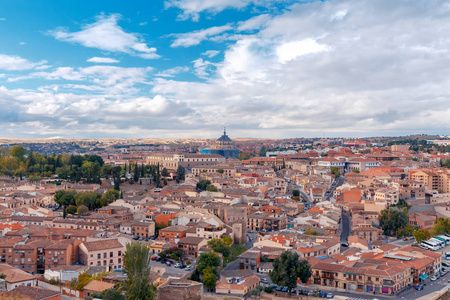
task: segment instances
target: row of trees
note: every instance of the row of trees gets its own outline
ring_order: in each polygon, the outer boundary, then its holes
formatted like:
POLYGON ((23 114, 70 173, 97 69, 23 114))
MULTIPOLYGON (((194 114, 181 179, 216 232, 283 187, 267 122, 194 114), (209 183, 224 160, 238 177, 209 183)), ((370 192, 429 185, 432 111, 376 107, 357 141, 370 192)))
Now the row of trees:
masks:
POLYGON ((77 192, 74 190, 60 190, 56 191, 54 198, 55 202, 61 206, 65 206, 64 215, 65 217, 66 213, 72 214, 76 213, 80 214, 84 214, 91 210, 92 210, 106 206, 116 200, 120 197, 120 193, 116 190, 111 189, 104 193, 105 194, 100 194, 94 191, 89 191, 77 192))

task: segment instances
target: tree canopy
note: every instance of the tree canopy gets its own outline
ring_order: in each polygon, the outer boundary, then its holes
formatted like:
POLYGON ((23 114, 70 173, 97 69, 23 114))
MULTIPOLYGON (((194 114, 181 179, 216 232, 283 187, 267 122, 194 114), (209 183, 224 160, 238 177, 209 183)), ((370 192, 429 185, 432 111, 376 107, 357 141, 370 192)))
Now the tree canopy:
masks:
POLYGON ((298 254, 293 252, 288 251, 284 251, 280 256, 281 257, 276 258, 273 264, 273 271, 269 275, 271 279, 275 284, 288 287, 290 290, 295 288, 297 285, 297 279, 300 278, 301 282, 306 283, 312 275, 311 266, 307 260, 299 260, 298 254))
POLYGON ((408 224, 409 220, 407 213, 407 209, 405 208, 400 211, 395 209, 388 209, 382 210, 380 215, 378 219, 381 227, 385 235, 392 236, 396 236, 398 230, 404 227, 408 224))
POLYGON ((123 256, 123 273, 127 275, 127 280, 123 283, 122 288, 126 293, 126 298, 129 300, 152 300, 156 295, 156 288, 150 284, 149 280, 151 267, 150 262, 151 257, 149 253, 148 248, 145 244, 139 243, 128 243, 126 246, 126 250, 123 256))

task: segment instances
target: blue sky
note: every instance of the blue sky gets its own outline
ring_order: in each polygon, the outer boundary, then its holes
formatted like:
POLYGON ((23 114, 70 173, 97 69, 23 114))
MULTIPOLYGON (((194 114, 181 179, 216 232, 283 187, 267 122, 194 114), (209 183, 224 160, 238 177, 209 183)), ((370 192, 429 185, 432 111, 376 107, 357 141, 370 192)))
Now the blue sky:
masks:
POLYGON ((3 0, 0 4, 0 123, 1 137, 54 137, 77 138, 126 137, 215 137, 225 125, 232 137, 293 137, 401 135, 415 133, 449 134, 445 130, 450 115, 448 71, 449 67, 450 6, 445 1, 333 0, 326 1, 260 0, 74 1, 47 1, 3 0))

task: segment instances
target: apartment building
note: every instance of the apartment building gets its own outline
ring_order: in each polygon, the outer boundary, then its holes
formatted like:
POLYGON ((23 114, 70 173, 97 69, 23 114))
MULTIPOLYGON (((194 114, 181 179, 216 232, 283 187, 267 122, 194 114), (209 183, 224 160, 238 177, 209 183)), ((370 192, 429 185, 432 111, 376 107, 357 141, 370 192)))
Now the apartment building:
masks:
POLYGON ((408 285, 413 284, 413 268, 411 264, 393 261, 371 259, 363 260, 361 259, 352 263, 344 265, 322 262, 318 262, 312 266, 312 274, 311 281, 315 284, 343 289, 349 292, 366 292, 371 294, 392 295, 406 288, 408 285))
POLYGON ((178 241, 186 236, 186 232, 188 229, 188 227, 181 225, 173 225, 175 226, 170 226, 163 229, 159 230, 159 235, 158 239, 162 241, 177 243, 178 243, 178 241))
POLYGON ((82 264, 89 266, 107 266, 111 269, 122 269, 123 262, 122 259, 122 255, 125 251, 125 246, 120 243, 117 239, 107 239, 95 241, 82 243, 79 247, 79 259, 82 264))
POLYGON ((437 169, 424 169, 410 172, 411 181, 412 180, 419 182, 423 184, 427 190, 441 190, 445 193, 450 193, 450 170, 442 168, 437 169))
POLYGON ((185 237, 181 239, 180 239, 178 243, 178 249, 179 249, 183 252, 182 257, 187 258, 198 258, 199 254, 200 248, 207 245, 207 240, 201 237, 185 237))

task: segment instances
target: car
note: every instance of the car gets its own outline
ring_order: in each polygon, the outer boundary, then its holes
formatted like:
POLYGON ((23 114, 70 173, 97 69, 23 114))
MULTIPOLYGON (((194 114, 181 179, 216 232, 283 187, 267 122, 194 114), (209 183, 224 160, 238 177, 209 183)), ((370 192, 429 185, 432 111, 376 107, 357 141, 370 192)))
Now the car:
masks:
POLYGON ((324 292, 320 292, 319 295, 320 298, 326 298, 326 295, 328 295, 324 292))
POLYGON ((440 274, 438 271, 437 274, 436 272, 434 276, 437 277, 438 280, 440 278, 440 274))
POLYGON ((444 277, 446 274, 446 272, 442 271, 440 274, 441 277, 444 277))
POLYGON ((160 263, 165 264, 167 261, 167 259, 163 258, 165 259, 161 259, 160 263))
POLYGON ((157 256, 155 255, 151 257, 151 260, 155 261, 157 258, 157 256))
POLYGON ((144 239, 146 240, 144 241, 149 241, 150 239, 150 237, 148 237, 144 239))
POLYGON ((142 241, 144 240, 144 237, 140 237, 139 240, 142 241))
POLYGON ((327 293, 327 294, 326 298, 331 299, 334 297, 332 293, 327 293))
POLYGON ((423 284, 416 284, 415 287, 416 290, 423 290, 424 287, 423 284))
POLYGON ((178 263, 174 265, 175 268, 179 268, 182 266, 180 265, 182 264, 178 263))
POLYGON ((262 278, 261 277, 260 282, 264 283, 268 283, 268 280, 266 278, 262 278))
POLYGON ((169 260, 168 262, 167 260, 166 265, 170 267, 172 264, 169 260))
POLYGON ((312 296, 316 293, 312 290, 311 290, 308 292, 308 296, 312 296))
POLYGON ((138 237, 133 235, 132 238, 134 240, 138 240, 139 238, 138 237))
POLYGON ((187 271, 191 271, 195 269, 191 266, 188 266, 184 269, 187 271))
POLYGON ((445 262, 443 262, 442 265, 446 267, 450 267, 450 264, 445 262))
POLYGON ((281 292, 288 292, 289 290, 289 288, 287 287, 283 287, 281 290, 281 292))
POLYGON ((275 289, 275 291, 280 291, 284 288, 281 286, 276 286, 275 289))
POLYGON ((302 295, 306 295, 306 297, 309 293, 309 291, 307 290, 303 290, 302 293, 302 295))
POLYGON ((438 278, 435 276, 433 276, 429 279, 432 281, 436 281, 438 278))

